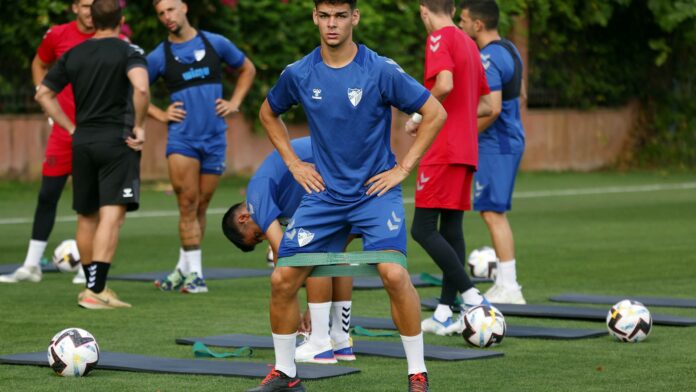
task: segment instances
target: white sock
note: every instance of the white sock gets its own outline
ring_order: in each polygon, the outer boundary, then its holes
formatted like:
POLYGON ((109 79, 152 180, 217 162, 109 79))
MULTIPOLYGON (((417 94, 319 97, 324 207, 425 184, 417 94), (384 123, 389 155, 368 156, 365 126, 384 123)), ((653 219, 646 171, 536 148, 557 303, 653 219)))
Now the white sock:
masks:
POLYGON ((439 304, 438 305, 433 316, 437 321, 443 322, 447 320, 447 319, 453 315, 452 311, 449 305, 439 304))
POLYGON ((462 295, 463 303, 467 305, 480 305, 483 301, 483 297, 478 289, 473 287, 465 291, 462 295))
POLYGON ((326 302, 322 303, 308 303, 308 307, 310 312, 312 330, 308 340, 313 346, 318 347, 324 346, 330 344, 329 329, 329 320, 331 308, 331 302, 326 302))
POLYGON ((26 267, 40 267, 40 261, 42 257, 47 246, 47 242, 45 241, 32 240, 30 240, 25 260, 23 265, 26 267))
POLYGON ((275 359, 276 357, 275 365, 275 369, 282 372, 290 377, 296 377, 295 353, 296 339, 297 333, 292 334, 286 335, 272 334, 274 345, 275 359))
POLYGON ((403 344, 407 359, 408 369, 408 375, 427 372, 424 359, 424 349, 423 336, 422 332, 415 336, 406 336, 400 335, 403 344))
POLYGON ((202 269, 202 253, 201 249, 196 249, 198 250, 185 251, 185 262, 187 265, 189 270, 187 274, 197 272, 199 277, 203 278, 202 269))
POLYGON ((349 340, 349 337, 352 301, 338 301, 331 304, 331 319, 330 338, 336 343, 342 343, 349 340))
POLYGON ((498 263, 498 270, 496 278, 496 284, 507 288, 514 289, 520 288, 517 281, 516 270, 516 260, 512 259, 511 261, 502 261, 498 263))
POLYGON ((182 247, 181 249, 180 247, 179 258, 176 267, 184 276, 186 276, 190 273, 189 268, 186 258, 185 252, 182 247))

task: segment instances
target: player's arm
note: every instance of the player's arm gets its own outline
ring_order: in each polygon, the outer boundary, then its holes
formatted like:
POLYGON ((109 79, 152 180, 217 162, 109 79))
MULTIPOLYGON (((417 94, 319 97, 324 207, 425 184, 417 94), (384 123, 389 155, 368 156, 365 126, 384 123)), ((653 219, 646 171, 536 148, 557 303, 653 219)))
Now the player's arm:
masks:
POLYGON ((447 119, 447 114, 443 106, 432 94, 418 111, 422 117, 422 121, 419 126, 414 142, 400 163, 390 170, 381 173, 369 179, 366 183, 369 187, 366 193, 368 195, 377 193, 379 197, 403 181, 417 165, 419 161, 432 143, 447 119))
POLYGON ((479 102, 477 108, 477 117, 479 118, 489 116, 493 114, 493 104, 490 92, 489 94, 481 95, 479 98, 479 102))
POLYGON ((315 169, 315 165, 301 161, 292 148, 287 128, 281 118, 273 112, 267 98, 263 103, 259 112, 259 118, 267 133, 270 140, 279 153, 285 163, 295 179, 308 193, 323 191, 325 189, 324 182, 321 176, 315 169))
POLYGON ((435 97, 441 102, 443 102, 454 87, 453 82, 453 75, 451 71, 447 70, 443 70, 437 74, 435 84, 431 90, 431 94, 435 97))
POLYGON ((217 114, 223 117, 233 113, 239 112, 239 108, 251 87, 253 83, 256 73, 256 69, 253 63, 247 58, 245 58, 243 63, 238 69, 239 75, 232 96, 229 101, 218 99, 216 102, 216 110, 217 114))
POLYGON ((272 222, 268 228, 265 233, 267 240, 268 240, 273 252, 273 259, 274 265, 277 264, 279 247, 282 240, 283 235, 283 231, 281 225, 277 219, 272 222))
POLYGON ((60 106, 57 100, 57 93, 49 88, 45 84, 40 84, 35 96, 35 100, 40 104, 45 113, 64 129, 68 131, 72 135, 75 130, 75 126, 60 106))
MULTIPOLYGON (((491 91, 490 95, 482 96, 481 99, 487 97, 489 102, 490 108, 489 114, 481 116, 480 113, 477 123, 478 132, 482 132, 489 128, 496 120, 499 116, 501 112, 502 108, 502 93, 499 89, 498 91, 491 91)), ((479 108, 480 108, 481 103, 480 101, 479 108)))
POLYGON ((36 87, 40 86, 42 81, 48 72, 51 64, 46 63, 41 60, 37 53, 34 58, 31 65, 32 77, 33 82, 36 87))
POLYGON ((135 114, 135 118, 133 132, 134 136, 129 137, 126 141, 129 147, 137 151, 141 150, 145 140, 145 132, 144 125, 149 106, 150 95, 148 73, 146 67, 133 67, 128 71, 127 75, 133 87, 133 103, 135 114))

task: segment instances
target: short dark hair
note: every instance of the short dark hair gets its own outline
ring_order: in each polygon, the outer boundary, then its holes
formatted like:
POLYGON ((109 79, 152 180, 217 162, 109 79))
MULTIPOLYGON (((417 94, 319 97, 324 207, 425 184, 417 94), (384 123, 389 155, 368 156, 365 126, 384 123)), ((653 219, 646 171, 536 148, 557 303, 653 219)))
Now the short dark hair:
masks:
POLYGON ((324 3, 333 4, 331 5, 342 4, 349 4, 352 11, 353 10, 357 7, 357 0, 314 0, 315 8, 320 4, 324 3))
POLYGON ((468 10, 469 14, 473 20, 480 19, 488 30, 497 29, 499 20, 499 8, 495 0, 465 0, 461 3, 460 8, 468 10))
POLYGON ((420 0, 420 4, 426 7, 430 11, 436 14, 440 14, 451 15, 454 9, 454 0, 420 0))
POLYGON ((94 26, 97 29, 113 29, 119 26, 122 18, 122 10, 119 0, 94 0, 91 6, 91 14, 94 26))
POLYGON ((255 245, 251 246, 245 243, 243 235, 236 220, 237 211, 241 209, 243 202, 240 202, 230 207, 223 217, 221 222, 222 230, 226 238, 244 252, 250 252, 255 249, 255 245))

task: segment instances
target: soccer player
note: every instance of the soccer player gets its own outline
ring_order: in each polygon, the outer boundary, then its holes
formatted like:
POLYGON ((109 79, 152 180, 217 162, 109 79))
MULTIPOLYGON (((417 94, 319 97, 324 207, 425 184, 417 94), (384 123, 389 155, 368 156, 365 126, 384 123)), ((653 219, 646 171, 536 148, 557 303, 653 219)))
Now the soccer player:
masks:
POLYGON ((167 28, 168 37, 147 56, 149 75, 152 84, 161 76, 170 92, 171 104, 164 111, 151 104, 148 113, 156 119, 168 124, 168 139, 166 151, 170 180, 176 194, 179 211, 179 233, 181 245, 178 262, 174 271, 165 278, 155 281, 155 285, 164 291, 179 290, 185 293, 204 293, 208 291, 202 271, 202 259, 201 242, 205 232, 207 208, 218 185, 220 176, 225 170, 227 124, 224 117, 237 112, 253 81, 255 74, 255 66, 234 44, 224 37, 205 31, 198 31, 190 25, 187 17, 188 5, 180 0, 152 0, 160 22, 167 28), (239 70, 239 76, 233 94, 229 100, 223 99, 222 83, 223 63, 239 70))
MULTIPOLYGON (((270 244, 274 255, 278 255, 278 249, 283 236, 282 226, 287 227, 301 200, 306 191, 297 183, 277 152, 273 152, 264 161, 251 179, 247 187, 247 202, 233 205, 224 216, 222 222, 223 231, 227 238, 243 251, 252 251, 256 245, 266 239, 270 244)), ((350 318, 352 303, 352 277, 319 277, 307 279, 306 284, 311 331, 307 341, 296 349, 295 362, 335 363, 339 360, 351 361, 355 359, 349 334, 350 318)), ((292 148, 303 162, 314 163, 310 137, 291 140, 292 148)), ((338 239, 330 251, 341 252, 354 235, 346 239, 338 239)))
POLYGON ((91 6, 91 13, 96 32, 93 38, 66 52, 48 72, 36 94, 36 98, 47 114, 73 136, 73 207, 78 215, 76 238, 83 268, 87 276, 86 289, 78 295, 78 305, 88 309, 104 309, 130 307, 128 303, 122 301, 106 284, 109 268, 118 243, 119 232, 127 211, 134 211, 139 207, 140 172, 140 156, 145 135, 143 126, 149 100, 149 89, 146 64, 142 49, 119 39, 119 28, 123 20, 121 7, 118 0, 94 0, 91 6), (72 83, 75 98, 76 120, 75 125, 61 108, 55 96, 68 85, 72 83))
POLYGON ((497 29, 499 14, 499 8, 494 0, 467 0, 461 4, 460 27, 475 40, 481 51, 481 57, 486 73, 487 80, 490 87, 493 113, 489 116, 480 118, 478 123, 479 137, 479 166, 475 176, 474 209, 479 211, 488 228, 492 242, 499 260, 495 283, 485 294, 490 302, 499 303, 526 304, 520 286, 517 281, 513 234, 506 213, 511 210, 511 202, 516 176, 525 146, 525 135, 520 116, 520 96, 524 96, 522 80, 523 65, 519 52, 511 42, 500 37, 497 29))
MULTIPOLYGON (((461 293, 463 307, 487 303, 468 276, 464 267, 465 255, 465 244, 462 226, 464 211, 471 209, 470 195, 471 183, 477 163, 477 116, 491 112, 488 100, 489 90, 477 48, 474 42, 456 27, 452 19, 454 12, 453 0, 420 0, 420 15, 428 34, 425 51, 424 84, 442 103, 448 114, 447 120, 432 146, 419 164, 415 200, 416 207, 411 232, 413 237, 427 252, 443 272, 443 283, 439 304, 432 317, 422 320, 422 331, 442 335, 451 335, 463 327, 463 319, 453 320, 451 307, 455 305, 456 293, 461 293)), ((407 131, 419 131, 416 119, 407 122, 407 131)))
POLYGON ((423 338, 420 327, 420 300, 406 269, 397 262, 405 259, 406 247, 405 220, 400 184, 409 174, 435 137, 447 116, 439 102, 422 86, 409 76, 392 60, 380 56, 369 48, 353 43, 352 32, 361 19, 356 0, 314 0, 313 20, 319 31, 321 45, 306 56, 286 68, 262 105, 259 115, 269 137, 295 179, 307 191, 279 247, 278 264, 271 277, 271 321, 276 359, 275 367, 258 387, 249 391, 305 391, 297 377, 294 358, 298 313, 297 291, 313 269, 307 265, 308 258, 321 257, 335 242, 345 239, 351 229, 357 229, 363 236, 363 250, 372 252, 375 258, 390 262, 374 262, 391 300, 392 317, 400 333, 407 358, 409 391, 428 391, 428 377, 423 355, 423 338), (398 164, 390 148, 391 106, 410 113, 420 112, 423 119, 414 143, 398 164), (317 166, 302 161, 291 146, 287 130, 279 116, 298 103, 302 105, 309 121, 313 155, 317 166))
MULTIPOLYGON (((72 171, 72 138, 68 131, 50 119, 52 129, 48 139, 42 171, 42 179, 27 253, 23 265, 10 274, 0 276, 0 283, 15 283, 21 281, 40 282, 42 277, 40 262, 47 246, 47 242, 55 222, 57 205, 68 178, 72 171)), ((74 21, 51 27, 45 34, 31 65, 33 83, 38 87, 53 63, 59 59, 66 51, 92 37, 95 31, 92 21, 90 7, 93 0, 73 0, 71 8, 76 17, 74 21)), ((57 97, 59 104, 71 121, 75 122, 75 107, 72 88, 69 84, 57 97)), ((80 268, 72 283, 85 284, 84 272, 80 268)))

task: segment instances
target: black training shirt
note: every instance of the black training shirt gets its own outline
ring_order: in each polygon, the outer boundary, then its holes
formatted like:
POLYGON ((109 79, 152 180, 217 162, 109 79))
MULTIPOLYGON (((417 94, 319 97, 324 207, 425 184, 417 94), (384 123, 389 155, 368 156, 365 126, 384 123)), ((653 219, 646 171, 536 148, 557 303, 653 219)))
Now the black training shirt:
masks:
POLYGON ((144 51, 137 46, 126 42, 119 38, 102 38, 100 39, 90 39, 76 46, 64 54, 49 71, 42 83, 57 93, 63 90, 70 83, 73 87, 76 111, 76 130, 73 143, 78 144, 96 141, 110 141, 125 138, 131 134, 134 123, 134 113, 132 101, 132 86, 126 73, 135 67, 147 67, 144 51))

